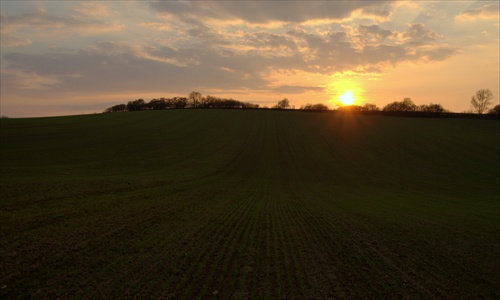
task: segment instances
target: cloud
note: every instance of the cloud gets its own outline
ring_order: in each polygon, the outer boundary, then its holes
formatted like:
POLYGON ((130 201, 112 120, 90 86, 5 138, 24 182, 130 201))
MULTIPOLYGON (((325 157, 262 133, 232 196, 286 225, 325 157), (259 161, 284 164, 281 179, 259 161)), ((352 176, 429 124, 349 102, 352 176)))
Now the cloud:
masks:
POLYGON ((101 3, 93 2, 86 2, 78 4, 74 8, 74 10, 79 13, 82 17, 86 17, 96 19, 107 17, 111 14, 110 13, 109 8, 105 5, 101 3))
POLYGON ((30 87, 19 83, 35 78, 39 84, 32 87, 69 92, 84 89, 95 93, 112 92, 124 89, 132 91, 147 91, 166 90, 183 92, 195 89, 249 89, 253 90, 296 93, 312 90, 306 85, 285 83, 265 76, 274 70, 288 70, 328 76, 335 73, 352 72, 363 74, 373 74, 407 61, 434 61, 445 60, 458 52, 452 47, 438 42, 443 36, 425 28, 422 24, 410 24, 407 31, 401 32, 388 30, 379 25, 343 26, 342 30, 314 31, 298 27, 283 27, 275 31, 244 31, 227 35, 225 29, 215 28, 199 22, 184 25, 184 30, 166 39, 158 39, 154 42, 95 42, 76 52, 51 52, 38 54, 8 53, 3 56, 7 72, 16 79, 11 82, 23 89, 30 87), (44 77, 48 78, 46 82, 40 81, 44 77))
MULTIPOLYGON (((166 39, 166 45, 183 54, 190 53, 192 62, 196 61, 203 66, 202 52, 208 52, 214 61, 231 61, 234 65, 222 65, 235 70, 239 65, 234 59, 252 61, 254 66, 251 71, 245 70, 247 75, 274 68, 291 69, 328 74, 339 72, 353 71, 363 73, 372 73, 376 70, 382 71, 389 66, 394 66, 401 62, 409 61, 446 59, 455 53, 451 47, 444 43, 444 36, 418 23, 410 24, 406 31, 400 32, 387 29, 378 24, 362 25, 343 24, 339 26, 331 26, 327 24, 313 25, 312 20, 334 19, 343 20, 352 16, 371 15, 386 18, 391 15, 388 2, 315 2, 293 1, 289 2, 271 1, 248 1, 235 3, 230 1, 190 2, 186 1, 150 2, 150 8, 166 17, 164 22, 179 28, 177 36, 166 39), (271 22, 283 22, 270 29, 265 26, 271 22), (319 31, 317 26, 329 26, 319 31), (265 24, 263 28, 253 24, 265 24), (223 23, 229 20, 233 23, 223 23)), ((152 27, 161 27, 161 23, 147 24, 152 27)))
POLYGON ((296 44, 300 44, 299 51, 303 56, 303 70, 327 73, 353 71, 363 73, 371 73, 375 70, 381 71, 388 66, 394 66, 404 61, 435 60, 443 60, 457 53, 455 48, 443 43, 444 37, 431 30, 426 29, 423 24, 409 24, 407 31, 402 32, 385 29, 378 25, 345 26, 343 31, 330 31, 325 34, 312 33, 302 30, 289 30, 286 35, 293 37, 296 44))
POLYGON ((90 3, 84 3, 77 6, 76 11, 77 13, 73 15, 58 16, 49 14, 46 10, 42 9, 18 15, 2 15, 2 34, 7 33, 13 33, 22 29, 26 32, 30 32, 31 35, 46 36, 54 36, 64 34, 68 35, 83 34, 92 34, 113 31, 117 31, 123 29, 123 25, 109 22, 106 19, 102 20, 98 18, 103 16, 105 10, 102 5, 90 3), (93 13, 91 8, 97 8, 93 13))
POLYGON ((277 87, 272 88, 273 92, 279 93, 290 94, 300 94, 306 92, 312 91, 317 92, 323 92, 325 89, 323 87, 313 86, 302 86, 286 85, 282 85, 277 87))
POLYGON ((252 23, 288 22, 299 23, 315 20, 327 19, 328 20, 339 20, 348 18, 355 12, 366 17, 370 16, 387 17, 389 12, 381 7, 391 1, 379 1, 375 2, 365 1, 265 1, 209 1, 205 2, 197 1, 190 2, 186 1, 158 1, 149 4, 150 8, 159 13, 166 14, 170 16, 179 18, 188 17, 206 20, 231 20, 237 19, 252 23))
POLYGON ((169 24, 167 23, 157 22, 140 22, 139 25, 142 26, 150 28, 154 30, 161 31, 170 31, 174 28, 169 24))
POLYGON ((375 5, 364 7, 353 12, 353 18, 361 18, 370 19, 381 22, 384 22, 389 20, 391 15, 392 15, 391 11, 386 7, 385 3, 381 2, 380 2, 375 5))
POLYGON ((420 57, 424 58, 424 60, 433 61, 442 61, 447 59, 459 53, 459 50, 451 47, 437 47, 433 49, 423 49, 419 54, 420 57))
POLYGON ((17 47, 31 45, 32 43, 33 42, 29 39, 18 37, 6 33, 1 35, 0 44, 1 42, 2 47, 17 47))
POLYGON ((442 39, 444 36, 437 33, 429 29, 426 29, 424 24, 420 23, 408 24, 408 30, 402 34, 402 38, 407 45, 416 46, 421 45, 425 45, 430 44, 435 42, 439 39, 442 39))
POLYGON ((394 34, 391 30, 384 29, 378 25, 374 24, 375 25, 360 25, 359 28, 359 32, 361 36, 365 36, 369 37, 369 40, 373 42, 379 42, 384 40, 392 36, 394 36, 394 34))
POLYGON ((286 57, 291 56, 295 54, 297 50, 297 46, 294 40, 289 37, 285 35, 276 34, 267 32, 256 32, 245 34, 240 40, 239 46, 244 45, 249 53, 256 55, 268 57, 279 57, 277 56, 286 57))
POLYGON ((20 70, 13 70, 9 71, 2 71, 2 79, 3 83, 10 87, 14 87, 23 90, 37 91, 46 90, 50 89, 53 85, 60 83, 56 76, 49 76, 45 75, 43 76, 34 72, 27 70, 22 71, 20 70))
POLYGON ((500 11, 500 7, 499 3, 494 3, 490 4, 487 4, 481 7, 473 9, 470 9, 462 12, 458 15, 456 17, 457 20, 464 21, 470 21, 484 19, 498 19, 500 11))
POLYGON ((266 86, 266 82, 257 76, 256 70, 252 70, 254 62, 245 62, 236 57, 225 58, 213 52, 199 51, 192 49, 184 49, 180 51, 158 45, 156 47, 109 42, 97 43, 75 53, 52 53, 36 54, 8 53, 3 55, 2 59, 6 66, 2 71, 2 80, 7 73, 10 77, 9 83, 13 86, 22 89, 28 88, 23 82, 35 78, 48 78, 47 82, 40 83, 35 88, 44 88, 60 94, 77 92, 82 94, 111 93, 118 91, 140 93, 150 93, 154 91, 165 91, 181 93, 197 88, 232 89, 244 88, 259 89, 266 86), (167 60, 187 61, 195 55, 199 56, 201 63, 188 66, 171 62, 167 60), (221 64, 237 72, 229 72, 220 69, 221 64))

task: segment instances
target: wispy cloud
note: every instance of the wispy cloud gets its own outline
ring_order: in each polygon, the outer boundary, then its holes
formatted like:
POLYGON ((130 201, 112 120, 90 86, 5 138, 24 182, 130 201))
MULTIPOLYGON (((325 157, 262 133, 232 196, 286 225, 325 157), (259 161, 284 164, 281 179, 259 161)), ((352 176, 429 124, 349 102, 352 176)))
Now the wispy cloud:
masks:
POLYGON ((385 18, 391 13, 385 8, 385 4, 390 4, 391 1, 298 1, 218 1, 197 2, 177 1, 159 1, 150 3, 151 9, 163 14, 178 18, 193 17, 204 20, 224 20, 237 19, 252 23, 288 22, 296 23, 309 22, 312 20, 341 20, 351 17, 353 13, 366 17, 375 16, 378 18, 385 18))
POLYGON ((139 25, 142 26, 150 28, 154 30, 163 31, 172 31, 173 29, 173 28, 170 24, 163 22, 140 22, 139 25))
POLYGON ((12 35, 7 33, 1 35, 0 40, 2 47, 17 47, 31 45, 32 41, 30 39, 18 37, 12 35))
POLYGON ((96 2, 83 2, 85 3, 80 3, 75 6, 74 11, 78 13, 81 17, 95 19, 99 19, 106 18, 110 16, 110 11, 108 7, 104 4, 96 2))
POLYGON ((469 9, 462 12, 456 17, 458 20, 465 21, 471 21, 485 19, 498 19, 500 12, 500 6, 498 2, 495 3, 487 4, 479 8, 469 9))
POLYGON ((40 9, 19 15, 2 15, 2 33, 11 33, 23 30, 24 35, 45 36, 53 36, 82 34, 86 35, 112 31, 118 31, 123 29, 123 25, 110 22, 103 17, 107 16, 106 9, 101 5, 90 3, 84 3, 78 5, 73 15, 55 15, 51 14, 45 9, 40 9))

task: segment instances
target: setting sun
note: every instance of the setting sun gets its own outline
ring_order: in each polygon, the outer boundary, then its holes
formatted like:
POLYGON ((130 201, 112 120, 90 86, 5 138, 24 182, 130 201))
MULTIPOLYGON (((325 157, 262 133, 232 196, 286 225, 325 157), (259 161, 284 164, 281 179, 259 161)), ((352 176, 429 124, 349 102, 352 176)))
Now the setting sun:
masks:
POLYGON ((330 101, 336 106, 345 106, 358 105, 364 101, 364 95, 365 91, 358 80, 349 77, 349 75, 343 74, 330 77, 331 83, 327 87, 327 91, 331 96, 330 101))
POLYGON ((345 91, 341 96, 340 94, 339 99, 342 104, 343 105, 347 106, 349 105, 353 105, 355 101, 355 98, 352 92, 353 91, 345 91))

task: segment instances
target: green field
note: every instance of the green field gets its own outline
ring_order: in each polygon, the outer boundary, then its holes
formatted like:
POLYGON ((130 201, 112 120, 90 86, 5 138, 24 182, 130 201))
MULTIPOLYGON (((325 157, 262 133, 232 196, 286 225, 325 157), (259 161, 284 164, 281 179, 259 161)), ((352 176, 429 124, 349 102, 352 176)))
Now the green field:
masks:
POLYGON ((396 117, 290 111, 240 110, 186 110, 134 112, 67 117, 1 120, 0 281, 0 298, 71 298, 264 299, 351 299, 355 298, 418 299, 445 298, 449 299, 500 298, 500 121, 479 119, 402 118, 396 117))

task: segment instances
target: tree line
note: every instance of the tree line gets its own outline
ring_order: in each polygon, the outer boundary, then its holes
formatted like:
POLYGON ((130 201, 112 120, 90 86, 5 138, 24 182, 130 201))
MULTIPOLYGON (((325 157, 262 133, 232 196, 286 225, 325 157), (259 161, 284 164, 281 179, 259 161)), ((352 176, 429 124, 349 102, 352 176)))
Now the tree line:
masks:
MULTIPOLYGON (((381 109, 375 104, 367 103, 361 106, 357 105, 341 106, 336 109, 339 111, 364 112, 384 111, 387 112, 416 112, 435 113, 439 113, 450 112, 438 104, 434 104, 432 103, 424 105, 418 105, 414 104, 411 98, 406 98, 400 102, 396 101, 388 104, 381 109)), ((319 103, 317 104, 306 104, 299 109, 303 110, 328 110, 328 107, 323 104, 319 103)))
POLYGON ((242 102, 237 100, 221 98, 208 95, 209 96, 203 97, 198 93, 201 96, 194 95, 190 95, 190 97, 156 98, 152 99, 148 102, 143 99, 139 99, 130 101, 126 104, 120 104, 107 108, 104 112, 108 113, 112 112, 135 111, 150 110, 183 109, 188 107, 201 108, 259 108, 259 105, 247 102, 242 102))
MULTIPOLYGON (((120 104, 108 108, 103 112, 115 112, 130 111, 153 110, 180 109, 189 108, 206 108, 241 109, 266 109, 269 107, 261 107, 257 104, 235 100, 231 98, 222 98, 209 95, 205 96, 198 92, 192 91, 188 97, 158 98, 151 99, 148 103, 142 99, 130 101, 126 104, 120 104)), ((405 98, 401 101, 395 101, 386 105, 381 109, 376 105, 371 103, 367 103, 361 106, 357 105, 341 106, 336 109, 338 111, 363 112, 377 112, 379 111, 393 113, 424 113, 428 114, 451 113, 440 104, 431 103, 422 105, 417 105, 409 98, 405 98)), ((493 96, 489 89, 483 89, 478 91, 471 98, 470 102, 472 111, 478 114, 486 113, 500 115, 500 104, 489 110, 493 96)), ((322 103, 311 104, 309 103, 300 107, 299 110, 312 111, 325 111, 330 110, 328 106, 322 103)), ((272 109, 294 109, 295 107, 290 105, 290 101, 286 97, 270 108, 272 109)))
MULTIPOLYGON (((357 105, 341 106, 336 109, 338 111, 365 112, 375 112, 380 111, 394 113, 403 113, 410 112, 430 114, 447 113, 452 113, 440 104, 428 103, 430 104, 417 105, 409 98, 405 98, 401 101, 395 101, 386 105, 381 109, 376 105, 371 103, 367 103, 362 106, 357 105)), ((488 89, 480 89, 471 98, 471 111, 478 114, 482 114, 486 113, 500 115, 500 105, 496 105, 491 109, 487 109, 492 105, 491 100, 493 96, 492 92, 488 89)), ((307 104, 300 107, 300 110, 315 111, 320 111, 329 110, 328 106, 321 103, 313 104, 307 104)), ((288 98, 284 98, 283 100, 278 101, 277 105, 273 106, 274 109, 286 109, 291 108, 288 98)))
POLYGON ((416 105, 410 98, 406 98, 399 102, 393 102, 388 104, 384 106, 383 111, 387 111, 410 112, 418 112, 435 113, 439 113, 450 112, 444 108, 439 104, 435 104, 431 103, 426 105, 416 105))

